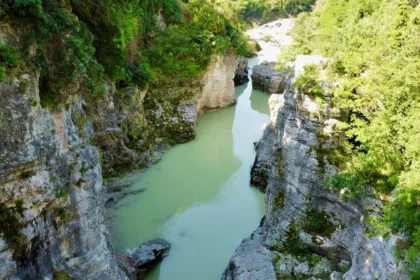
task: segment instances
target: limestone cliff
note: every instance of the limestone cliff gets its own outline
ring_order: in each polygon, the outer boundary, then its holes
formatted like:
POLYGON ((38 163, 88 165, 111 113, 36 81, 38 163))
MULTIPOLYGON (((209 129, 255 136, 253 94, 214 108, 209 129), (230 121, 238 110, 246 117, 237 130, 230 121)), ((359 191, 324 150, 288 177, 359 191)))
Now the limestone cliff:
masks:
MULTIPOLYGON (((329 108, 328 86, 334 86, 324 82, 326 93, 325 107, 321 106, 292 86, 289 79, 284 85, 286 89, 283 95, 274 94, 270 97, 271 119, 266 128, 263 137, 257 145, 257 154, 251 174, 253 183, 265 192, 266 212, 259 228, 238 247, 224 274, 223 279, 263 280, 284 279, 406 279, 401 266, 393 255, 392 247, 396 240, 394 235, 388 240, 366 236, 367 227, 364 221, 365 214, 364 206, 379 204, 375 201, 364 201, 359 204, 342 201, 339 196, 324 189, 325 179, 336 171, 334 166, 330 165, 323 151, 333 138, 332 134, 338 114, 329 108)), ((294 78, 302 72, 303 66, 308 63, 320 63, 322 58, 310 56, 298 56, 294 69, 294 78)))
POLYGON ((201 80, 202 90, 199 95, 195 97, 198 103, 198 112, 201 113, 207 110, 229 106, 235 103, 235 98, 234 93, 235 91, 233 82, 237 65, 237 58, 234 54, 229 54, 224 56, 217 56, 213 57, 212 62, 208 70, 203 76, 201 80))
POLYGON ((53 113, 39 106, 39 87, 37 74, 29 72, 9 79, 0 84, 0 98, 2 105, 0 112, 0 199, 2 220, 0 246, 0 279, 37 279, 50 278, 52 274, 64 273, 76 279, 125 279, 118 267, 111 246, 108 232, 103 221, 104 205, 104 192, 98 149, 90 144, 94 132, 91 121, 87 119, 84 110, 84 101, 77 98, 65 108, 53 113))

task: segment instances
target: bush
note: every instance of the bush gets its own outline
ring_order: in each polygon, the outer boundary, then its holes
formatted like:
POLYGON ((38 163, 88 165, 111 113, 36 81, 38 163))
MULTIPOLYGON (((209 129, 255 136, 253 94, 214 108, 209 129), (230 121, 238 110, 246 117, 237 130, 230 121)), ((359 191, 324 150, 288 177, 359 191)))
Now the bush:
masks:
POLYGON ((20 57, 17 51, 14 49, 5 45, 4 43, 0 42, 0 65, 2 65, 4 67, 17 67, 20 59, 20 57))
POLYGON ((8 46, 3 42, 0 41, 0 82, 4 81, 6 77, 6 68, 14 68, 18 66, 20 59, 19 53, 15 49, 8 46))
POLYGON ((322 102, 325 100, 324 94, 324 90, 319 83, 318 78, 318 76, 317 65, 313 64, 308 65, 304 66, 304 73, 298 77, 293 85, 295 87, 302 91, 302 92, 319 101, 322 102))
POLYGON ((5 80, 6 74, 6 69, 4 67, 0 66, 0 82, 3 82, 5 80))

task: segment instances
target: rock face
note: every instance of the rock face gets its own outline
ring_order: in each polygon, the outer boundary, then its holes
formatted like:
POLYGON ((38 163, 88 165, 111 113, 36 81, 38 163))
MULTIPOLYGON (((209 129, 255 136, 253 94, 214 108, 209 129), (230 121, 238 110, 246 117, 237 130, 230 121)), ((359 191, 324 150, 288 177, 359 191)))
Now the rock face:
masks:
POLYGON ((197 107, 198 113, 202 113, 208 110, 230 106, 235 103, 235 92, 233 80, 235 75, 235 71, 237 67, 237 63, 236 62, 237 58, 234 54, 229 54, 224 56, 217 56, 213 57, 212 62, 207 71, 201 79, 202 89, 201 93, 194 98, 198 103, 197 107))
POLYGON ((8 213, 8 221, 2 220, 0 246, 0 279, 43 279, 55 273, 63 273, 76 279, 125 279, 124 275, 118 267, 110 242, 108 232, 103 221, 105 191, 103 187, 98 149, 90 144, 93 134, 92 123, 86 117, 83 100, 76 99, 65 108, 53 113, 39 107, 38 79, 35 73, 29 72, 20 76, 8 80, 0 84, 0 98, 2 105, 0 113, 0 202, 3 211, 8 213), (9 226, 4 227, 7 221, 9 226))
MULTIPOLYGON (((356 205, 342 200, 335 194, 329 192, 324 189, 325 179, 336 172, 335 167, 328 163, 326 155, 320 153, 322 145, 329 141, 335 124, 334 113, 329 107, 328 87, 326 90, 326 105, 322 108, 307 96, 292 87, 290 79, 286 84, 286 89, 283 95, 274 94, 270 97, 271 119, 257 147, 257 154, 252 171, 252 182, 265 191, 266 213, 258 229, 239 246, 221 279, 242 279, 256 280, 287 279, 342 279, 406 279, 402 268, 393 255, 392 248, 397 238, 393 235, 388 241, 375 237, 368 238, 365 234, 366 226, 363 222, 364 212, 363 205, 356 205)), ((302 56, 295 64, 295 70, 302 69, 304 63, 322 63, 320 59, 302 56)))
POLYGON ((169 251, 171 247, 170 243, 162 239, 158 239, 150 241, 144 243, 138 248, 133 249, 129 249, 125 251, 121 254, 117 254, 117 257, 119 265, 126 274, 129 279, 140 279, 145 272, 150 269, 168 255, 169 251))
POLYGON ((237 69, 235 71, 234 82, 235 86, 239 86, 244 84, 248 82, 249 81, 248 70, 249 70, 248 63, 248 59, 242 58, 243 59, 238 59, 237 63, 238 65, 237 69))
POLYGON ((261 64, 254 67, 252 73, 251 77, 252 77, 253 88, 261 90, 270 93, 283 93, 285 87, 285 83, 290 77, 290 71, 274 71, 276 64, 275 62, 265 62, 261 64))

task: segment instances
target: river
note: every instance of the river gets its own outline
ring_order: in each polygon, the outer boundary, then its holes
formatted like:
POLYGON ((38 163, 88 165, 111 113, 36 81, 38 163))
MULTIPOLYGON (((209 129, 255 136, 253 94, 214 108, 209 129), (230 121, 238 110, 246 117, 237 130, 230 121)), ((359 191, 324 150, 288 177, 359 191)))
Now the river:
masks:
MULTIPOLYGON (((256 229, 264 213, 264 205, 263 194, 250 186, 250 169, 255 158, 254 143, 261 138, 265 125, 269 119, 268 94, 252 89, 252 81, 247 84, 236 88, 237 105, 203 115, 198 120, 195 140, 188 143, 177 145, 166 152, 161 161, 142 172, 131 174, 129 180, 135 181, 130 190, 145 188, 143 193, 125 197, 114 207, 108 210, 113 217, 111 231, 114 247, 118 251, 139 246, 143 242, 157 238, 164 238, 173 245, 169 254, 146 278, 150 280, 214 280, 220 278, 236 248, 242 240, 256 229)), ((264 60, 275 60, 278 48, 262 43, 263 49, 256 58, 249 59, 250 68, 264 60)))

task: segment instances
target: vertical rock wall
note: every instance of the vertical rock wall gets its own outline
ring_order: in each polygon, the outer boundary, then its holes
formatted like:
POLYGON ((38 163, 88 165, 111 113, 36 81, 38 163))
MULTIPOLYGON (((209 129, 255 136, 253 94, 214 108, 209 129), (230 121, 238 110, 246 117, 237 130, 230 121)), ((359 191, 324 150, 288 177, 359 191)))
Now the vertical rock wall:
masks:
POLYGON ((17 77, 11 78, 0 84, 0 98, 2 105, 0 112, 0 199, 3 217, 1 228, 2 234, 0 245, 0 279, 49 279, 52 275, 65 274, 77 279, 126 279, 117 266, 104 222, 104 190, 98 150, 90 144, 93 134, 92 123, 87 119, 84 109, 84 101, 77 99, 55 113, 41 108, 39 102, 38 78, 35 73, 28 72, 17 77))
POLYGON ((235 104, 235 90, 233 80, 235 75, 235 71, 237 67, 237 58, 234 54, 229 54, 224 56, 214 56, 211 64, 201 80, 202 90, 197 98, 198 104, 198 112, 201 113, 207 110, 226 107, 235 104))

